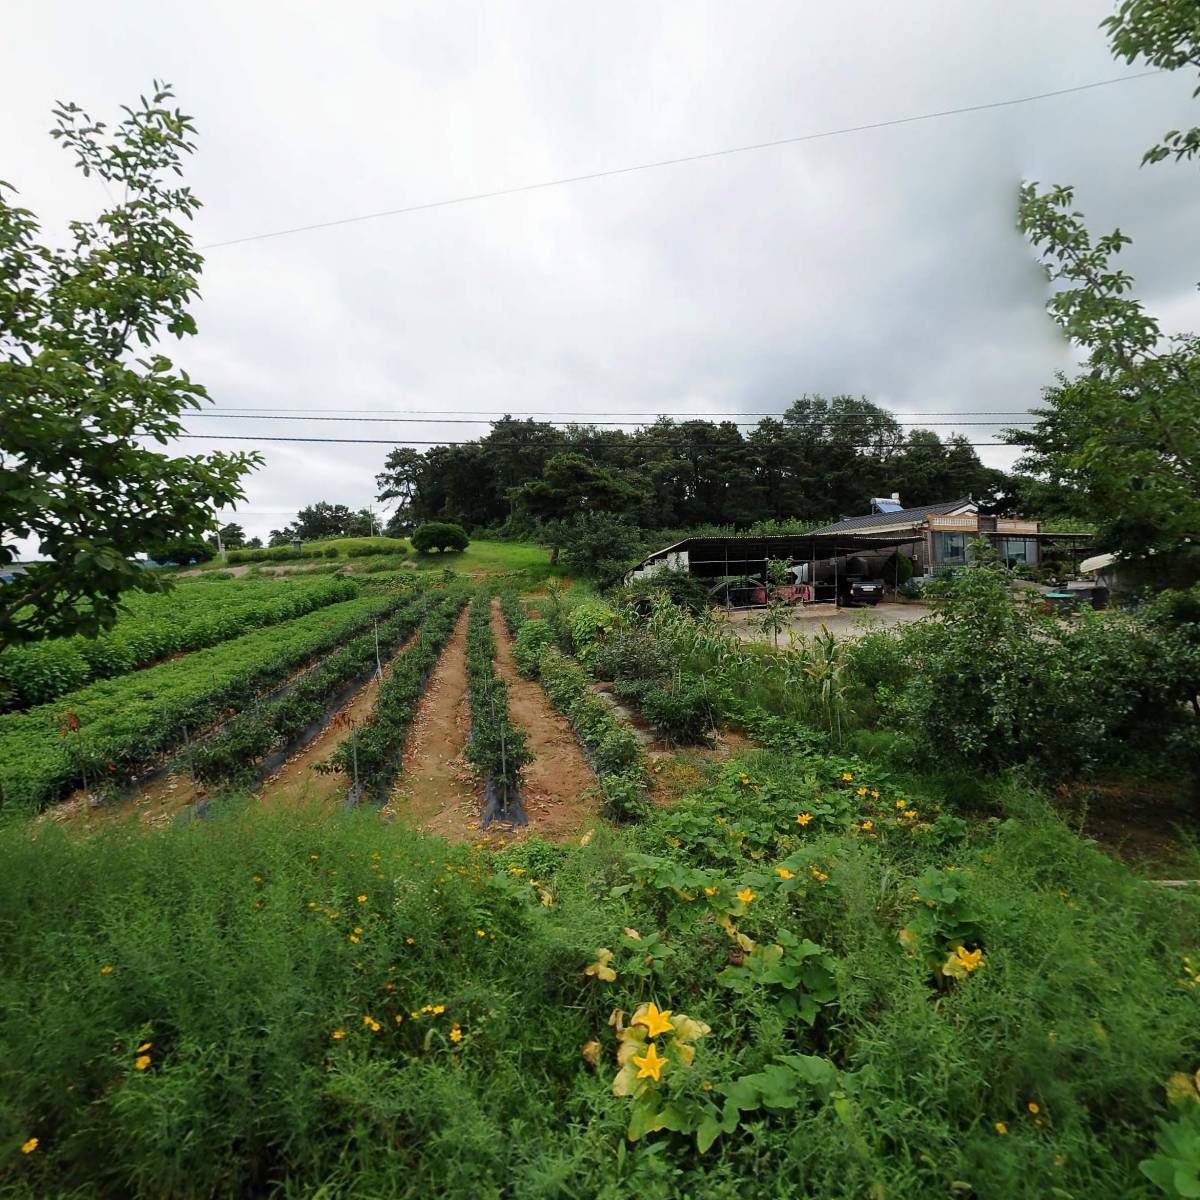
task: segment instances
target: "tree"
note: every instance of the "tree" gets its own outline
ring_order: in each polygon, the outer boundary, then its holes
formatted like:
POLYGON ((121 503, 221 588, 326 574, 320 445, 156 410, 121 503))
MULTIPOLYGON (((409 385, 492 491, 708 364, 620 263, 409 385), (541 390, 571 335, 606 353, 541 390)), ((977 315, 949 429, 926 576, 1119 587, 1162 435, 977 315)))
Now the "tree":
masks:
POLYGON ((414 549, 421 553, 427 553, 434 548, 443 553, 448 550, 464 551, 469 544, 469 539, 462 527, 452 523, 438 522, 430 522, 422 525, 414 532, 411 539, 414 549))
POLYGON ((256 536, 245 542, 245 548, 262 548, 263 544, 261 538, 256 536))
POLYGON ((583 512, 575 515, 570 522, 564 524, 561 534, 562 557, 566 564, 579 574, 605 585, 618 582, 630 566, 637 561, 642 546, 638 527, 627 518, 606 512, 583 512))
MULTIPOLYGON (((231 522, 221 527, 219 533, 220 545, 227 549, 237 548, 245 545, 245 535, 243 527, 236 523, 231 522)), ((218 537, 214 535, 205 540, 215 548, 218 544, 218 537)))
MULTIPOLYGON (((1161 70, 1175 70, 1189 65, 1200 68, 1200 12, 1194 0, 1123 0, 1116 13, 1104 20, 1100 26, 1108 31, 1113 55, 1130 63, 1140 58, 1161 70)), ((1143 157, 1143 163, 1159 162, 1169 157, 1179 160, 1200 155, 1200 126, 1186 131, 1172 130, 1165 135, 1162 142, 1148 150, 1143 157)), ((1193 94, 1200 95, 1200 88, 1193 94)))
POLYGON ((634 478, 616 470, 598 466, 581 453, 561 453, 548 458, 541 478, 532 480, 513 491, 513 498, 519 508, 544 521, 553 541, 551 564, 556 563, 564 530, 576 516, 585 512, 620 512, 640 502, 645 491, 634 478))
POLYGON ((164 447, 183 430, 178 417, 209 399, 204 389, 155 348, 166 333, 181 338, 197 331, 187 306, 196 297, 202 261, 185 227, 200 205, 188 187, 173 181, 194 148, 192 120, 167 106, 173 92, 157 82, 151 99, 143 98, 111 132, 70 103, 58 105, 53 136, 72 152, 77 166, 123 198, 94 221, 72 221, 70 244, 58 250, 38 242, 39 226, 33 212, 15 205, 12 185, 0 184, 0 515, 0 565, 16 559, 15 540, 34 537, 48 562, 38 563, 5 587, 0 606, 0 643, 13 644, 73 633, 95 633, 114 624, 122 595, 131 590, 160 591, 171 581, 137 566, 132 557, 167 539, 200 540, 211 527, 213 511, 244 498, 240 481, 262 459, 249 453, 172 456, 142 444, 149 439, 164 447))

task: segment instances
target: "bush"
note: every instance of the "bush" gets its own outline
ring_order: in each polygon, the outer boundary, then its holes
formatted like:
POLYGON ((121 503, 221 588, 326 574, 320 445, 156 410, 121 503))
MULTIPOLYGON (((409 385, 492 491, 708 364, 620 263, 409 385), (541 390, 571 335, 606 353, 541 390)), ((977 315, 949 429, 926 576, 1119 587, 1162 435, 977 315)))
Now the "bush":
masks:
POLYGON ((663 737, 678 743, 695 744, 703 742, 715 723, 715 709, 702 681, 687 677, 662 680, 630 680, 618 682, 615 690, 619 696, 636 704, 643 715, 663 737))
POLYGON ((147 557, 158 563, 185 565, 189 563, 203 563, 211 560, 215 555, 215 549, 202 541, 189 541, 185 540, 161 544, 147 550, 147 557))
POLYGON ((339 555, 338 548, 335 546, 329 546, 323 552, 325 557, 329 559, 336 559, 339 555))
POLYGON ((604 512, 585 512, 575 516, 571 522, 562 525, 559 537, 563 562, 577 573, 605 585, 619 582, 624 572, 638 560, 642 540, 639 529, 628 519, 604 512))
POLYGON ((585 601, 572 609, 567 619, 572 644, 581 661, 588 664, 598 645, 613 628, 616 622, 616 613, 610 606, 598 601, 585 601))
POLYGON ((417 552, 424 554, 436 549, 443 553, 448 550, 461 551, 466 549, 469 544, 469 539, 465 531, 457 524, 442 522, 427 522, 419 527, 413 534, 411 539, 413 547, 417 552))
POLYGON ((527 677, 536 677, 540 658, 544 649, 555 642, 554 632, 547 621, 539 619, 528 619, 519 627, 512 651, 514 660, 519 671, 527 677))
POLYGON ((708 584, 684 569, 659 570, 651 576, 635 579, 625 586, 620 593, 621 598, 630 602, 638 612, 645 614, 651 610, 651 597, 664 592, 674 604, 694 613, 701 613, 710 605, 708 584))

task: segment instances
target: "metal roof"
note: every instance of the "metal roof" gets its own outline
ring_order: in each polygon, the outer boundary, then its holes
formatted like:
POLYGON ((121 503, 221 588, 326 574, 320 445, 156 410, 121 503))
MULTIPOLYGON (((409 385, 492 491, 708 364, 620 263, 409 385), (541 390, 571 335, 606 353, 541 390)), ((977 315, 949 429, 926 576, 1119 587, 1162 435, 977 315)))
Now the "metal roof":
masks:
POLYGON ((915 526, 922 523, 928 516, 945 514, 975 505, 969 496, 961 499, 883 513, 875 513, 863 516, 846 518, 836 523, 810 531, 820 535, 878 528, 891 528, 897 525, 910 524, 915 526))
POLYGON ((802 534, 698 536, 687 538, 652 553, 631 569, 630 573, 677 552, 687 551, 691 573, 699 576, 733 575, 760 572, 767 559, 821 559, 849 552, 878 549, 891 549, 913 544, 913 536, 888 536, 864 534, 829 534, 816 531, 802 534), (696 567, 710 567, 707 572, 696 567))

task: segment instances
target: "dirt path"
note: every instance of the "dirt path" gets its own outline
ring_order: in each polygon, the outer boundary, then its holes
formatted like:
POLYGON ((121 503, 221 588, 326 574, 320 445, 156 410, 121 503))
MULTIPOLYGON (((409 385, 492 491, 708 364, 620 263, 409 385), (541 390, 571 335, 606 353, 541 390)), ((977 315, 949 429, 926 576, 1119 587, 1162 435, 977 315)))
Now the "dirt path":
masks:
MULTIPOLYGON (((345 774, 317 772, 316 767, 329 758, 349 735, 349 723, 363 723, 371 713, 382 681, 374 676, 336 711, 314 739, 286 760, 284 764, 265 779, 254 794, 254 798, 269 806, 299 802, 340 803, 345 802, 350 782, 345 774)), ((385 679, 397 660, 409 647, 416 638, 413 634, 383 667, 385 679)))
POLYGON ((480 802, 477 785, 462 754, 469 731, 465 648, 468 611, 464 610, 431 676, 411 726, 405 749, 401 774, 384 809, 384 814, 404 819, 420 829, 451 840, 462 841, 477 839, 480 802))
POLYGON ((525 769, 522 792, 529 821, 528 831, 551 840, 561 840, 581 832, 586 824, 596 821, 597 781, 576 739, 570 723, 552 708, 540 685, 519 675, 512 657, 510 639, 497 604, 493 602, 492 629, 497 648, 496 671, 507 684, 509 712, 516 725, 526 733, 534 759, 525 769))

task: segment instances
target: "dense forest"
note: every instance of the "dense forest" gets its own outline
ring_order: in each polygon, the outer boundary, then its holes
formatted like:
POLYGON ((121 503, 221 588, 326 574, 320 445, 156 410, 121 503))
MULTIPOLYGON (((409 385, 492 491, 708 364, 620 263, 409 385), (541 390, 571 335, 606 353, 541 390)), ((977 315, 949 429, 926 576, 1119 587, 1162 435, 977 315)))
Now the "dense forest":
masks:
POLYGON ((641 529, 686 528, 711 525, 745 528, 757 523, 802 520, 812 523, 869 511, 870 497, 897 492, 906 506, 971 495, 995 512, 1020 506, 1011 478, 983 464, 969 440, 959 434, 944 440, 932 429, 905 430, 893 415, 864 398, 842 395, 831 398, 802 396, 779 417, 765 418, 749 429, 728 421, 662 419, 634 431, 579 424, 565 429, 543 421, 503 417, 478 441, 432 447, 423 453, 411 448, 394 449, 378 479, 380 500, 394 505, 391 533, 426 520, 451 520, 473 529, 539 525, 589 512, 620 516, 641 529))

